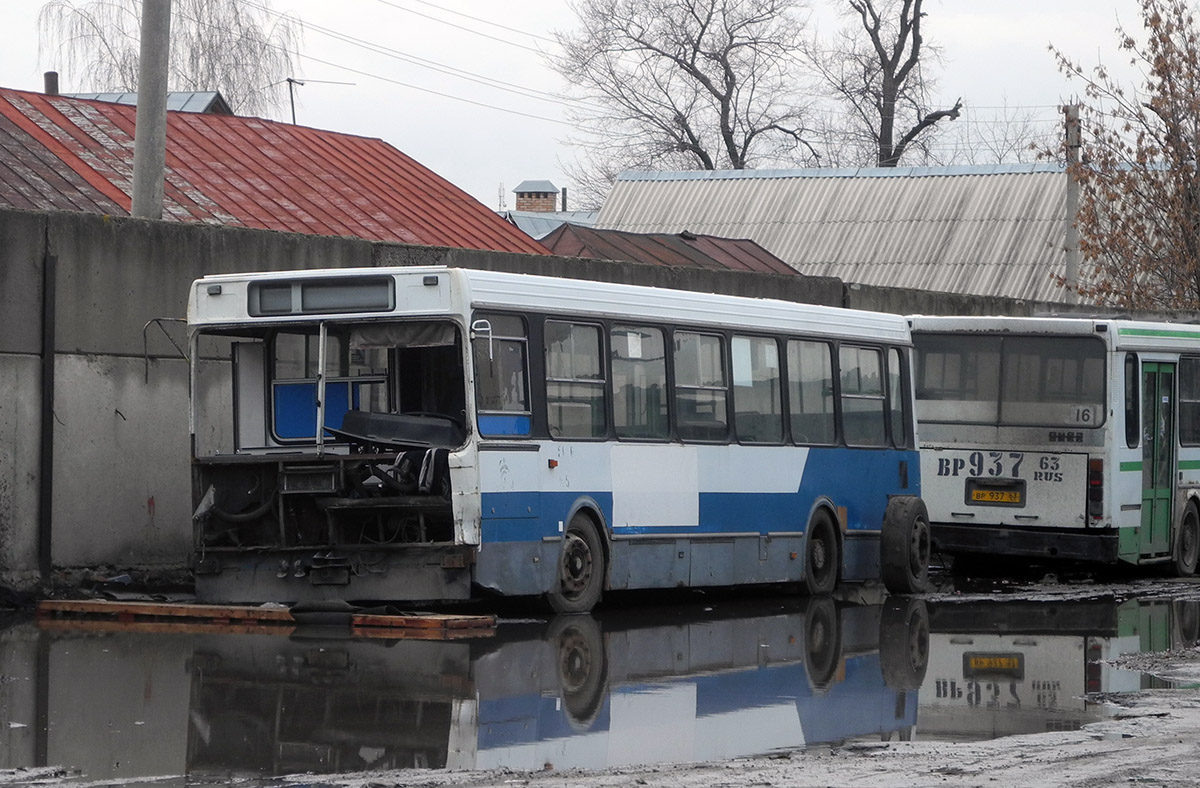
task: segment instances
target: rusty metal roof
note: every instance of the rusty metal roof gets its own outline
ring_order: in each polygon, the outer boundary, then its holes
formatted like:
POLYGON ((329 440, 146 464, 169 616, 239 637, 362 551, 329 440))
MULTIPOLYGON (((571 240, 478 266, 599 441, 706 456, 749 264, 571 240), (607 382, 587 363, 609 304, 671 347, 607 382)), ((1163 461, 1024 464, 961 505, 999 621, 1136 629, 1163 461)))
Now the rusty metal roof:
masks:
POLYGON ((926 168, 823 169, 696 172, 625 173, 618 178, 597 219, 595 227, 637 232, 668 233, 682 230, 750 238, 804 274, 836 277, 851 283, 1062 302, 1065 294, 1053 278, 1065 272, 1066 195, 1067 177, 1061 167, 1038 164, 926 168))
MULTIPOLYGON (((461 190, 380 139, 361 137, 254 118, 168 111, 164 219, 405 243, 546 255, 545 248, 461 190)), ((70 210, 129 215, 136 107, 0 88, 0 205, 33 210, 70 210)))
POLYGON ((541 239, 542 244, 555 255, 648 263, 662 266, 751 271, 766 273, 797 275, 797 271, 753 241, 746 239, 731 239, 683 232, 674 234, 656 233, 647 234, 597 229, 578 225, 564 224, 541 239))

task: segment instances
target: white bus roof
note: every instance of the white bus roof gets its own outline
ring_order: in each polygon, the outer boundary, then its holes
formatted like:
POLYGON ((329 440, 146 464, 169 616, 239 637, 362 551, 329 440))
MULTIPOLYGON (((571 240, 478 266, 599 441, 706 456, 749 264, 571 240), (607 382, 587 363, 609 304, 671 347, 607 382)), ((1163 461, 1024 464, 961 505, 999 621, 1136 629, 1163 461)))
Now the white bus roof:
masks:
POLYGON ((909 343, 908 321, 901 315, 805 304, 795 302, 536 275, 433 266, 318 269, 205 276, 193 283, 187 318, 191 327, 304 322, 463 314, 470 308, 510 309, 595 318, 608 317, 839 337, 865 337, 901 344, 909 343), (248 288, 254 283, 357 277, 394 277, 398 283, 437 274, 448 276, 449 298, 400 304, 389 312, 251 317, 248 310, 248 288))
POLYGON ((938 332, 1037 335, 1108 335, 1111 346, 1115 349, 1138 350, 1191 351, 1200 352, 1200 324, 1161 322, 1118 318, 1072 317, 954 316, 929 316, 915 315, 908 318, 913 332, 938 332))

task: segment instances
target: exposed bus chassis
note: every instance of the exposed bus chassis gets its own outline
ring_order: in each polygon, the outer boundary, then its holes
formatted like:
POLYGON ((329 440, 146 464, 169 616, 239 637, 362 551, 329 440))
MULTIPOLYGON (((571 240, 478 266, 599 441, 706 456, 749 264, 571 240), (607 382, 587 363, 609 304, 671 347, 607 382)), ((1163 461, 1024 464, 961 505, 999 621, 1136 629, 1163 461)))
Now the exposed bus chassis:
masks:
POLYGON ((194 494, 200 502, 195 513, 194 547, 197 596, 205 601, 297 601, 334 598, 393 600, 462 599, 469 597, 474 548, 456 543, 445 448, 390 451, 368 451, 322 456, 237 456, 198 461, 193 467, 194 494))

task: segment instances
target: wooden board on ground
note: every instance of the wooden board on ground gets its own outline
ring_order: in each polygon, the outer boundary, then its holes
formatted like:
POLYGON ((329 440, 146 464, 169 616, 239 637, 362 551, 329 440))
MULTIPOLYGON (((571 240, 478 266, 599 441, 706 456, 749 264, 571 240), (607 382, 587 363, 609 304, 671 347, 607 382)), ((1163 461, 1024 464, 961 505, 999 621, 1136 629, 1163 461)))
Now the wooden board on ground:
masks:
MULTIPOLYGON (((43 628, 59 630, 73 628, 101 631, 127 630, 185 632, 266 632, 289 633, 298 626, 287 607, 276 607, 95 600, 43 600, 36 605, 36 616, 43 628)), ((374 613, 364 614, 349 612, 345 624, 353 636, 398 639, 458 639, 491 636, 495 634, 496 617, 489 615, 470 615, 406 612, 390 615, 374 613)))

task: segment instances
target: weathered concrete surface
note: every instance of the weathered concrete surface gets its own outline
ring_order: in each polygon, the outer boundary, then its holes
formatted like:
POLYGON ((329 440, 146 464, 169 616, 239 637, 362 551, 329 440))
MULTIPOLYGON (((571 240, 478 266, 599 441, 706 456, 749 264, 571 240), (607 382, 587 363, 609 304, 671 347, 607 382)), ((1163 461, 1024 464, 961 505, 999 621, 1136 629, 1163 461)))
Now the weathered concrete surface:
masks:
POLYGON ((190 470, 188 428, 188 365, 183 359, 158 359, 150 364, 148 384, 144 359, 109 355, 59 354, 56 364, 53 557, 58 566, 183 567, 191 550, 190 470))
POLYGON ((46 222, 43 215, 25 212, 8 212, 0 218, 0 353, 40 353, 42 266, 46 222))
MULTIPOLYGON (((57 349, 61 352, 143 355, 142 327, 155 318, 185 318, 190 282, 206 274, 324 267, 343 268, 371 265, 371 243, 355 239, 332 238, 132 219, 115 219, 84 214, 56 213, 49 217, 50 252, 58 257, 57 284, 57 349)), ((179 355, 159 331, 148 331, 151 354, 179 355)), ((181 338, 185 333, 176 327, 171 335, 181 338)))
POLYGON ((41 367, 39 358, 33 355, 0 353, 0 585, 27 586, 37 580, 37 565, 40 438, 40 397, 41 367))

